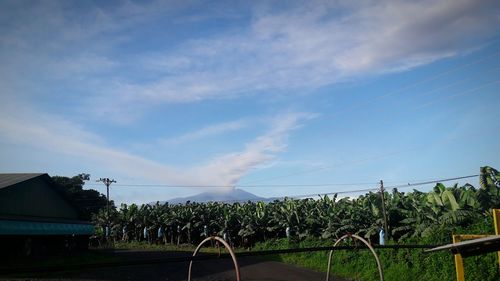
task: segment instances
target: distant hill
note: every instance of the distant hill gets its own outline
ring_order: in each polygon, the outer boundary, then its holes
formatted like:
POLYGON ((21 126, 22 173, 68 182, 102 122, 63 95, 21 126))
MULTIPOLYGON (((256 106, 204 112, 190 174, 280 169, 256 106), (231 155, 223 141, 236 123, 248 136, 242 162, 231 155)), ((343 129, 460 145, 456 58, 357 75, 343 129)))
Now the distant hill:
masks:
POLYGON ((236 202, 257 201, 268 201, 268 198, 260 197, 248 192, 241 189, 234 189, 227 192, 206 192, 191 196, 187 197, 183 197, 175 198, 161 202, 162 203, 168 202, 170 204, 183 204, 187 202, 187 201, 200 203, 211 202, 223 202, 232 203, 236 202))

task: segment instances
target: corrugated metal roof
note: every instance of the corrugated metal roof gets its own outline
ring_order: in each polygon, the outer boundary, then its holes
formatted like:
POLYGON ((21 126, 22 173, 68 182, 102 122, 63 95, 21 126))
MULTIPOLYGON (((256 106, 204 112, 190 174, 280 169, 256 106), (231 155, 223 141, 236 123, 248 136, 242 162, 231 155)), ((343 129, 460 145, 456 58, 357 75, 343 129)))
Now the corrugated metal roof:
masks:
POLYGON ((3 173, 5 174, 0 174, 0 189, 31 179, 40 176, 45 175, 45 173, 3 173))

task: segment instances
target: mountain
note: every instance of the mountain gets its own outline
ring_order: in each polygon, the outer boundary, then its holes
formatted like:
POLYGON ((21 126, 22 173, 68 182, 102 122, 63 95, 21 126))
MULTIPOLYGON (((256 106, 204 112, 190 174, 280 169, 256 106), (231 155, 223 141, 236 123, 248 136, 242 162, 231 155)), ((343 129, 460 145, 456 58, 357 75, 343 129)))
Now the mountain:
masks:
POLYGON ((219 202, 223 202, 232 203, 236 202, 257 201, 268 201, 267 198, 260 197, 248 192, 241 189, 232 189, 231 191, 225 192, 206 192, 191 196, 187 197, 174 198, 160 203, 168 202, 170 204, 183 204, 187 202, 187 201, 201 203, 214 201, 219 202))

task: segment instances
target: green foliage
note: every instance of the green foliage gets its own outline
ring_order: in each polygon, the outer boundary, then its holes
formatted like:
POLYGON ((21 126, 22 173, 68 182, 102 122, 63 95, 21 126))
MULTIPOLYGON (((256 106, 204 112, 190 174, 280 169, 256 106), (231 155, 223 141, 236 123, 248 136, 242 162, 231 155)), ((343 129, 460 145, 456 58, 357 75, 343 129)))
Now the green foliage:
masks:
POLYGON ((90 175, 86 174, 81 174, 70 178, 59 176, 53 176, 52 179, 56 184, 61 192, 65 194, 67 197, 78 210, 80 218, 84 220, 91 220, 92 215, 97 214, 101 209, 106 207, 107 200, 105 196, 97 191, 92 189, 83 189, 84 180, 90 180, 90 175))
MULTIPOLYGON (((380 194, 371 192, 353 199, 324 196, 317 200, 309 199, 298 200, 287 198, 268 203, 254 202, 228 204, 215 202, 202 204, 189 202, 177 205, 161 204, 139 206, 122 204, 119 210, 113 208, 110 215, 112 231, 115 239, 123 238, 121 231, 125 228, 128 239, 137 241, 145 239, 142 234, 145 227, 150 236, 156 237, 156 231, 161 227, 165 230, 166 242, 173 244, 198 244, 204 237, 205 225, 210 235, 226 236, 233 245, 246 247, 256 244, 264 249, 285 248, 314 244, 332 245, 334 240, 347 233, 354 233, 364 237, 373 243, 378 241, 378 232, 383 225, 382 212, 382 202, 380 194), (290 228, 291 237, 285 239, 285 228, 290 228)), ((384 193, 388 217, 389 243, 408 243, 431 244, 451 243, 451 233, 493 233, 491 218, 491 208, 500 208, 500 189, 497 185, 500 178, 494 168, 484 167, 481 170, 481 188, 477 189, 469 184, 462 186, 455 185, 448 187, 439 183, 428 193, 417 191, 404 193, 395 189, 384 193)), ((382 259, 386 261, 386 274, 397 280, 412 280, 417 275, 419 280, 436 280, 439 271, 442 280, 452 280, 453 273, 451 255, 447 254, 424 255, 421 250, 380 251, 382 259)), ((372 260, 370 253, 363 251, 341 252, 335 255, 334 270, 338 275, 352 277, 357 275, 364 280, 369 280, 376 275, 375 266, 360 261, 358 256, 366 260, 372 260)), ((277 256, 274 258, 324 271, 325 253, 303 253, 298 255, 277 256)), ((485 268, 478 267, 469 270, 473 280, 491 280, 492 273, 485 268)), ((104 226, 107 218, 102 211, 93 218, 97 226, 104 226)), ((493 264, 491 257, 486 257, 486 264, 493 264)))
MULTIPOLYGON (((438 281, 456 281, 453 256, 446 252, 427 254, 420 249, 377 249, 383 268, 386 281, 411 281, 415 280, 438 281)), ((343 250, 335 251, 332 257, 332 263, 331 274, 346 279, 373 281, 379 280, 376 264, 372 254, 362 246, 357 250, 343 250)), ((464 259, 466 280, 484 280, 491 281, 498 280, 497 266, 495 252, 484 256, 472 257, 464 259)), ((328 251, 315 252, 277 255, 268 258, 274 260, 288 263, 326 273, 328 258, 328 251)), ((307 239, 298 243, 290 243, 288 239, 275 239, 257 243, 256 249, 268 250, 275 249, 284 249, 292 247, 312 247, 333 246, 333 241, 318 239, 307 239)), ((461 229, 460 233, 474 233, 480 227, 478 223, 469 229, 461 229)), ((414 243, 414 241, 401 241, 401 243, 414 243)), ((430 239, 426 242, 434 242, 430 239)))
MULTIPOLYGON (((145 227, 154 237, 158 228, 163 227, 170 241, 181 243, 197 243, 203 239, 205 225, 210 234, 225 235, 236 245, 242 245, 245 241, 250 244, 273 238, 285 238, 285 228, 289 228, 293 239, 302 239, 314 237, 325 239, 335 239, 347 233, 355 233, 373 241, 377 241, 379 231, 383 224, 381 194, 371 192, 354 199, 323 196, 318 200, 308 199, 298 200, 287 198, 268 203, 254 202, 228 204, 215 202, 203 204, 190 202, 175 205, 161 204, 137 206, 133 204, 129 206, 123 204, 118 211, 113 208, 111 215, 112 228, 117 236, 125 228, 130 239, 139 240, 145 227)), ((404 193, 395 189, 385 193, 389 235, 394 242, 412 238, 423 239, 428 237, 439 238, 438 243, 450 242, 450 233, 491 217, 491 208, 500 207, 500 195, 495 184, 495 170, 491 168, 481 168, 487 175, 481 188, 477 189, 470 185, 447 187, 439 183, 428 193, 416 191, 404 193)), ((106 214, 102 212, 94 217, 97 226, 104 226, 106 222, 106 214)), ((75 177, 67 180, 74 181, 75 189, 80 191, 81 179, 75 177)))

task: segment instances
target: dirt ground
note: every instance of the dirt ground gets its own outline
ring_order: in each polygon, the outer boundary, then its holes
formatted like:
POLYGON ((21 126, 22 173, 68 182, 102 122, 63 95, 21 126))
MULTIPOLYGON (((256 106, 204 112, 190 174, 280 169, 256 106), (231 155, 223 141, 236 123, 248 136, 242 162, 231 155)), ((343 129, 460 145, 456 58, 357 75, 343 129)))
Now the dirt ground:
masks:
MULTIPOLYGON (((13 278, 15 275, 0 276, 0 280, 150 280, 154 281, 159 280, 167 281, 187 280, 189 262, 169 262, 152 264, 119 266, 85 269, 62 272, 53 272, 46 274, 41 272, 35 273, 29 273, 21 278, 13 278)), ((284 281, 302 281, 325 280, 325 274, 302 268, 274 261, 269 261, 256 257, 241 257, 237 260, 240 266, 241 280, 284 281)), ((194 261, 193 265, 192 280, 201 281, 217 281, 236 280, 235 270, 231 259, 219 259, 213 260, 194 261)), ((127 261, 137 261, 170 257, 190 256, 192 253, 151 251, 123 250, 116 250, 109 253, 111 255, 127 261)), ((339 279, 330 279, 337 281, 344 281, 339 279)))

